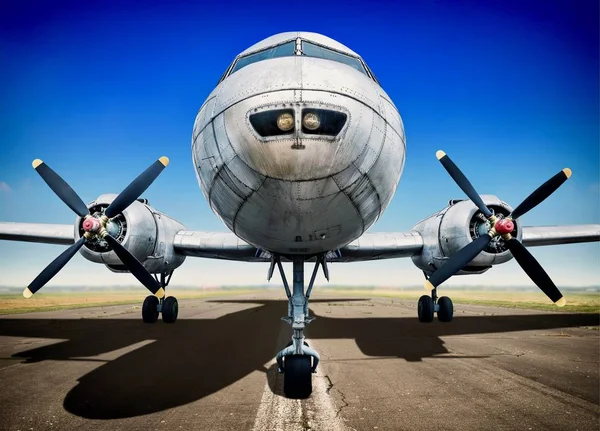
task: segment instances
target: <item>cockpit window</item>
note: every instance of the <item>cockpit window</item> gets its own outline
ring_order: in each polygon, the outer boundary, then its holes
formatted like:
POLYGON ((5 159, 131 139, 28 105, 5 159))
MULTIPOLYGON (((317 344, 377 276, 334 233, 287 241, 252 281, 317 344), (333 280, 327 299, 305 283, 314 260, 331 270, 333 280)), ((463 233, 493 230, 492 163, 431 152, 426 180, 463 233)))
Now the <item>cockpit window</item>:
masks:
POLYGON ((231 74, 250 64, 264 60, 273 58, 290 56, 294 56, 296 41, 294 40, 271 48, 247 55, 238 59, 229 74, 231 74))
POLYGON ((307 56, 325 59, 343 63, 350 66, 363 73, 368 75, 360 60, 357 58, 346 55, 314 44, 306 41, 302 41, 302 54, 307 56))

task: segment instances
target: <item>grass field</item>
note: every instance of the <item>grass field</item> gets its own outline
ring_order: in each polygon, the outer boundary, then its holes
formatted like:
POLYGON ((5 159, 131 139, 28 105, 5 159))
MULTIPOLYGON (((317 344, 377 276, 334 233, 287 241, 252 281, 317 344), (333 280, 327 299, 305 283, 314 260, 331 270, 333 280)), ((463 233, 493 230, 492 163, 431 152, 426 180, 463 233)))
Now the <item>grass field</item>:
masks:
MULTIPOLYGON (((495 306, 506 308, 515 308, 541 310, 565 312, 600 313, 600 294, 596 293, 579 292, 575 293, 569 292, 563 293, 568 304, 563 307, 557 307, 541 292, 528 292, 504 290, 455 290, 447 289, 438 293, 439 297, 446 295, 452 298, 453 304, 465 304, 495 306)), ((364 297, 382 297, 417 300, 421 295, 426 294, 425 290, 401 290, 397 291, 391 290, 362 290, 358 289, 346 291, 340 289, 339 292, 348 295, 364 297)))
MULTIPOLYGON (((136 304, 141 305, 147 293, 141 289, 137 291, 75 292, 53 293, 38 293, 26 300, 21 294, 0 294, 0 315, 24 313, 28 312, 45 311, 115 305, 130 304, 136 304)), ((206 298, 252 293, 253 291, 248 289, 230 290, 190 291, 178 291, 174 289, 169 289, 169 295, 175 296, 179 299, 206 298)))
MULTIPOLYGON (((551 303, 542 292, 528 292, 505 290, 455 290, 447 289, 439 293, 450 296, 455 304, 469 304, 565 312, 600 313, 600 293, 564 292, 568 304, 564 307, 560 308, 551 303)), ((126 304, 141 304, 147 293, 141 290, 116 291, 90 292, 38 293, 28 300, 19 294, 0 294, 0 315, 30 312, 126 304)), ((416 300, 426 292, 424 290, 360 289, 324 288, 316 290, 312 297, 317 298, 321 295, 338 295, 371 298, 383 297, 416 300)), ((169 290, 169 295, 175 296, 179 299, 206 298, 250 294, 258 294, 278 291, 273 289, 266 290, 259 288, 211 290, 178 290, 174 288, 169 290)), ((285 299, 284 291, 280 291, 281 300, 285 299)))

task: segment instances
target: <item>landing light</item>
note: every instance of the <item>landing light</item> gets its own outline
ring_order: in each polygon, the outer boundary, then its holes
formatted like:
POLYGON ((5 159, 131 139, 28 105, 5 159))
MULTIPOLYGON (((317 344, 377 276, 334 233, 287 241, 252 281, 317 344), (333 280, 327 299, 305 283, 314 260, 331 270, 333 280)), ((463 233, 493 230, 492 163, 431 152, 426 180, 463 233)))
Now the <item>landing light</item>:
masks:
POLYGON ((291 130, 294 126, 294 120, 293 116, 289 113, 282 113, 277 119, 277 125, 279 129, 283 131, 287 131, 291 130))
POLYGON ((304 127, 309 130, 315 130, 319 128, 320 124, 320 120, 317 114, 313 113, 308 113, 304 116, 303 123, 304 127))

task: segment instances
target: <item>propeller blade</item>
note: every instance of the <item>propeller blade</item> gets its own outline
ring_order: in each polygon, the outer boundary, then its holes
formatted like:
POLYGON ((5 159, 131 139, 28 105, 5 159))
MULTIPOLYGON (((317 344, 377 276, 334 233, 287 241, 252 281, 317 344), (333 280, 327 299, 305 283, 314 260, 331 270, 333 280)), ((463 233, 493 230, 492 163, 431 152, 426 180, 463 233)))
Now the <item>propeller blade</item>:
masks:
POLYGON ((572 171, 568 168, 565 168, 547 181, 539 187, 522 202, 512 211, 511 218, 516 219, 522 216, 541 203, 553 193, 572 175, 572 171))
POLYGON ((161 157, 142 173, 123 190, 108 207, 105 212, 105 215, 109 218, 115 217, 135 201, 152 183, 169 163, 169 160, 166 156, 161 157))
POLYGON ((436 156, 456 183, 465 193, 470 199, 480 210, 485 215, 486 219, 492 216, 491 211, 486 207, 479 195, 466 177, 462 172, 445 153, 446 152, 440 150, 436 152, 436 156))
POLYGON ((117 255, 122 262, 141 283, 156 296, 160 298, 165 296, 164 290, 154 278, 132 254, 110 235, 107 235, 103 238, 110 244, 117 255))
POLYGON ((489 244, 492 239, 492 236, 486 234, 477 238, 469 244, 451 256, 447 262, 432 274, 430 278, 425 281, 425 290, 432 290, 458 272, 481 252, 489 244))
POLYGON ((33 167, 58 197, 80 217, 84 217, 89 214, 88 208, 77 194, 59 175, 40 159, 35 159, 32 163, 33 167))
POLYGON ((515 259, 531 279, 557 306, 561 307, 565 305, 566 301, 562 294, 539 263, 523 245, 516 238, 512 238, 507 241, 507 246, 512 253, 515 259))
POLYGON ((24 291, 22 295, 26 298, 29 298, 40 289, 56 275, 70 260, 79 250, 86 241, 85 237, 81 237, 77 242, 72 245, 47 266, 30 284, 24 291))

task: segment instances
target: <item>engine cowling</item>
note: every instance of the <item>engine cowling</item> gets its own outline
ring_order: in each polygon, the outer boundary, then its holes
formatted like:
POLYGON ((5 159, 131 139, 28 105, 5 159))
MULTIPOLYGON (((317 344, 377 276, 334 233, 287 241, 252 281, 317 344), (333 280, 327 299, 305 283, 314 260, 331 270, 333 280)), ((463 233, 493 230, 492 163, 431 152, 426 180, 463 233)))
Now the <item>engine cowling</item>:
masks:
MULTIPOLYGON (((447 207, 416 224, 412 229, 418 231, 423 239, 424 246, 421 254, 412 257, 413 263, 429 275, 442 266, 448 258, 478 237, 487 233, 489 228, 489 222, 471 200, 452 200, 447 207)), ((502 237, 495 237, 486 248, 458 273, 459 275, 470 274, 479 274, 488 270, 491 266, 504 263, 513 258, 502 237)), ((494 195, 481 195, 482 200, 489 209, 499 218, 505 217, 512 212, 512 208, 507 204, 494 195)), ((522 235, 520 221, 514 220, 514 229, 511 235, 520 241, 522 235)))
MULTIPOLYGON (((173 242, 176 232, 186 229, 182 224, 148 205, 147 201, 141 202, 139 200, 134 202, 121 213, 109 221, 106 227, 110 235, 122 244, 151 273, 169 272, 180 266, 186 257, 175 252, 173 242)), ((107 242, 99 238, 95 238, 84 244, 80 251, 85 258, 93 262, 105 264, 112 272, 129 272, 107 242)), ((117 196, 116 194, 103 194, 88 205, 89 210, 92 215, 102 213, 117 196)), ((84 218, 78 217, 76 221, 75 236, 75 242, 84 234, 83 225, 84 218)))

